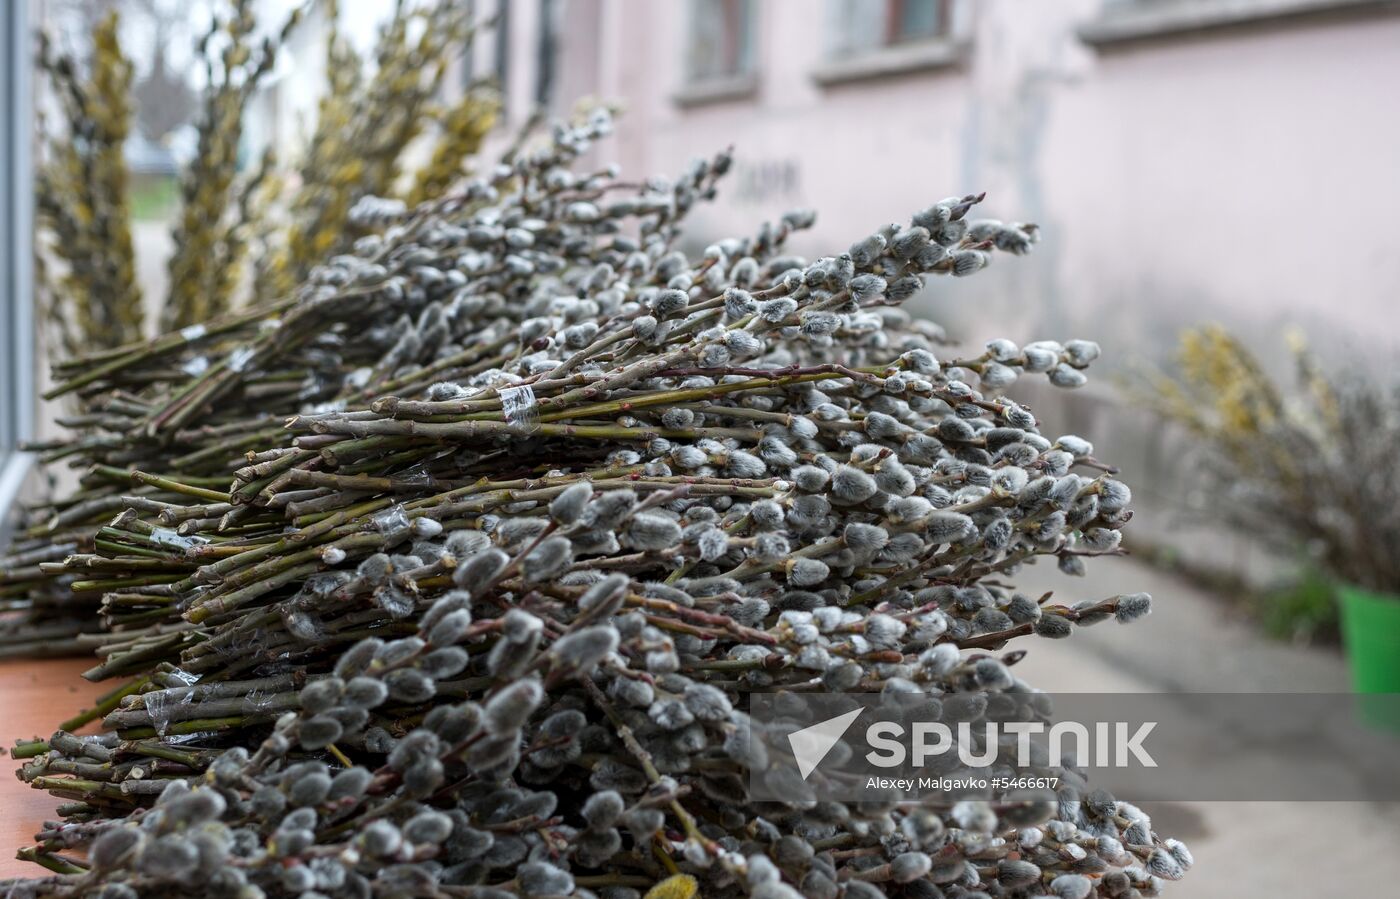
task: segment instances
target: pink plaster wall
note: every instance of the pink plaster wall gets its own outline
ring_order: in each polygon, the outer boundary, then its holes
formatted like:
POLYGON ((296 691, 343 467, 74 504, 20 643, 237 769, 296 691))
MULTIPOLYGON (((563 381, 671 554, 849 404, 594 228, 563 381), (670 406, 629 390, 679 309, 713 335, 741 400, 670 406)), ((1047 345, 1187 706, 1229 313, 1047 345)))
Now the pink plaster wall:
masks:
MULTIPOLYGON (((1079 40, 1075 28, 1100 13, 1101 0, 958 0, 957 33, 971 48, 961 66, 823 89, 810 77, 828 56, 826 0, 760 0, 757 91, 750 97, 696 107, 674 102, 683 80, 686 4, 680 0, 558 0, 563 4, 556 112, 589 95, 622 100, 628 111, 596 156, 634 174, 678 171, 692 158, 734 143, 737 163, 720 200, 695 211, 690 230, 697 243, 746 231, 796 205, 820 209, 819 225, 793 243, 798 252, 826 253, 946 195, 986 190, 985 215, 1040 223, 1045 240, 1029 258, 999 259, 990 271, 963 281, 938 280, 912 306, 970 345, 998 335, 1018 339, 1085 337, 1100 341, 1107 352, 1090 387, 1070 394, 1028 385, 1021 391, 1041 416, 1094 441, 1134 485, 1143 512, 1135 537, 1174 544, 1200 563, 1261 583, 1274 578, 1279 564, 1243 535, 1214 529, 1199 513, 1205 496, 1182 488, 1198 482, 1199 454, 1188 439, 1116 390, 1113 377, 1169 355, 1182 327, 1209 319, 1226 323, 1286 372, 1281 331, 1301 324, 1320 353, 1394 371, 1400 344, 1400 114, 1400 14, 1334 15, 1096 50, 1079 40)), ((511 78, 531 80, 532 34, 515 47, 511 78)))
MULTIPOLYGON (((615 140, 599 154, 633 172, 676 171, 693 157, 735 143, 738 163, 723 198, 695 215, 693 229, 703 238, 743 232, 795 205, 814 205, 823 215, 798 249, 831 249, 948 194, 987 190, 986 214, 1041 223, 1046 241, 1030 259, 1000 261, 993 271, 949 290, 938 286, 923 308, 969 336, 1088 336, 1124 351, 1158 356, 1181 324, 1214 317, 1270 342, 1287 323, 1308 325, 1320 341, 1399 349, 1400 254, 1395 251, 1400 193, 1400 120, 1393 87, 1400 83, 1400 16, 1384 15, 1259 24, 1213 35, 1178 37, 1101 52, 1079 42, 1073 28, 1097 13, 1097 0, 963 0, 959 27, 972 48, 963 66, 822 89, 810 76, 827 55, 826 8, 823 0, 761 0, 759 13, 757 94, 747 99, 680 107, 686 3, 675 0, 563 0, 557 109, 584 95, 620 98, 627 107, 615 140)), ((519 16, 512 75, 530 81, 533 33, 519 16)))

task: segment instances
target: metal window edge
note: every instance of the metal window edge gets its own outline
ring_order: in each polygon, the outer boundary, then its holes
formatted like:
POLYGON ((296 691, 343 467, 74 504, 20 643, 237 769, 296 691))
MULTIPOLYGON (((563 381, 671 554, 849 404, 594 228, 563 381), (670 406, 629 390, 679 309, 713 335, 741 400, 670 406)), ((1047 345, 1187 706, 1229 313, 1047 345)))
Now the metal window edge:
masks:
POLYGON ((0 108, 7 119, 0 132, 0 196, 6 208, 0 208, 0 293, 1 338, 0 363, 8 369, 0 382, 8 396, 0 396, 0 414, 8 419, 8 427, 0 427, 9 446, 0 446, 0 547, 7 542, 16 509, 16 502, 35 460, 34 454, 16 449, 13 445, 33 436, 35 422, 32 263, 32 191, 30 134, 33 120, 30 91, 30 69, 33 38, 29 30, 29 1, 17 0, 0 9, 0 67, 5 77, 0 86, 0 108))
POLYGON ((16 451, 5 455, 0 461, 0 549, 8 544, 13 529, 18 498, 26 483, 28 475, 35 462, 35 455, 28 452, 16 451))

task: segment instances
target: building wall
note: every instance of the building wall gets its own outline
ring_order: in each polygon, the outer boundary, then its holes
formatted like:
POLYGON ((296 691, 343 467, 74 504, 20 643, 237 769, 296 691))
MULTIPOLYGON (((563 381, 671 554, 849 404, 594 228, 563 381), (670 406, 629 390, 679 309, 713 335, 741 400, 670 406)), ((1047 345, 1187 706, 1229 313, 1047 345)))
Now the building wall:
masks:
MULTIPOLYGON (((1045 242, 1029 259, 1002 260, 983 276, 952 286, 938 283, 919 307, 968 339, 1091 336, 1109 348, 1108 363, 1163 356, 1181 324, 1217 317, 1269 348, 1285 325, 1301 323, 1324 349, 1364 350, 1374 359, 1400 350, 1396 316, 1400 255, 1394 251, 1394 210, 1400 207, 1400 124, 1391 95, 1400 78, 1400 2, 1361 0, 953 0, 953 43, 966 49, 947 65, 881 78, 821 84, 813 76, 831 65, 838 36, 832 10, 845 3, 878 10, 884 0, 756 0, 753 88, 729 99, 683 103, 691 0, 470 0, 481 20, 507 9, 507 60, 501 68, 494 34, 479 36, 470 59, 476 76, 504 71, 508 121, 494 142, 503 145, 536 103, 541 30, 549 20, 554 34, 552 113, 565 114, 584 97, 617 101, 626 111, 597 161, 617 161, 630 173, 679 171, 691 157, 734 144, 737 162, 719 200, 698 210, 691 225, 695 241, 746 231, 796 205, 820 209, 818 227, 794 241, 798 251, 826 251, 948 194, 987 191, 984 214, 1040 223, 1045 242), (1103 15, 1133 9, 1310 10, 1306 17, 1248 19, 1235 27, 1094 47, 1077 33, 1103 15)), ((324 85, 324 20, 318 6, 294 35, 269 89, 255 100, 246 121, 249 157, 270 143, 290 159, 314 127, 315 102, 324 85)), ((342 5, 342 28, 366 54, 395 0, 357 0, 342 5)), ((280 23, 292 0, 257 0, 260 20, 280 23)), ((470 77, 460 70, 448 80, 455 91, 470 77)))
MULTIPOLYGON (((879 14, 885 0, 755 0, 753 76, 706 92, 685 80, 692 0, 475 0, 482 19, 506 8, 506 41, 482 35, 451 85, 503 72, 507 116, 492 144, 504 146, 535 108, 543 31, 553 31, 551 114, 564 115, 588 98, 618 102, 625 109, 614 138, 597 147, 595 162, 617 162, 632 175, 679 171, 694 157, 734 145, 737 162, 718 200, 695 210, 689 232, 697 248, 715 237, 743 233, 797 205, 820 209, 818 225, 792 242, 798 252, 828 252, 947 195, 987 191, 982 214, 1040 224, 1044 242, 1025 259, 1000 258, 990 271, 963 282, 938 281, 911 305, 972 346, 988 338, 1092 338, 1106 347, 1098 378, 1084 392, 1033 392, 1037 414, 1095 440, 1102 455, 1120 465, 1146 505, 1135 532, 1183 544, 1245 575, 1260 570, 1258 552, 1246 538, 1211 533, 1200 523, 1199 452, 1115 388, 1114 377, 1166 358, 1182 326, 1211 319, 1228 325, 1286 371, 1280 332, 1301 325, 1325 357, 1391 370, 1400 347, 1400 253, 1395 253, 1395 210, 1400 208, 1400 123, 1391 94, 1400 77, 1400 2, 1362 0, 952 0, 949 36, 901 51, 923 59, 913 70, 873 76, 890 55, 865 56, 864 78, 829 79, 843 34, 835 11, 849 3, 879 14), (1132 41, 1090 42, 1083 35, 1134 16, 1149 22, 1132 41), (1154 29, 1153 16, 1178 26, 1154 29), (1224 16, 1231 27, 1205 27, 1224 16)), ((319 40, 308 27, 278 88, 275 140, 295 140, 316 91, 319 40)), ((366 47, 390 4, 369 0, 344 5, 347 29, 366 47)))
MULTIPOLYGON (((569 61, 558 80, 555 109, 566 109, 580 96, 619 97, 627 107, 614 141, 601 152, 632 172, 676 171, 695 155, 735 144, 738 163, 722 198, 693 219, 700 238, 743 232, 795 205, 820 209, 819 225, 797 245, 812 252, 837 246, 946 195, 987 190, 986 215, 1040 223, 1045 243, 1031 259, 1003 261, 985 276, 935 294, 928 308, 970 336, 1087 336, 1127 354, 1159 356, 1181 324, 1212 317, 1270 341, 1288 323, 1308 326, 1321 342, 1400 350, 1396 309, 1400 269, 1391 220, 1400 200, 1400 116, 1394 115, 1393 85, 1400 82, 1400 16, 1337 3, 1340 12, 1097 48, 1082 42, 1075 30, 1101 12, 1099 0, 965 0, 957 5, 966 53, 954 66, 822 87, 811 76, 829 61, 830 27, 823 0, 760 0, 757 65, 752 94, 698 105, 681 105, 687 3, 642 0, 566 0, 559 52, 569 61)), ((528 59, 531 34, 519 33, 517 60, 528 59)))
MULTIPOLYGON (((799 252, 826 253, 946 195, 987 191, 984 215, 1040 223, 1044 242, 1028 259, 1003 259, 976 279, 937 282, 913 305, 971 345, 989 338, 1095 338, 1107 349, 1098 377, 1085 392, 1032 390, 1037 414, 1092 439, 1137 488, 1142 509, 1135 535, 1183 548, 1201 561, 1254 581, 1274 577, 1278 567, 1245 535, 1217 533, 1206 521, 1201 452, 1180 434, 1124 397, 1116 379, 1169 356, 1181 327, 1210 319, 1227 324, 1287 371, 1280 333, 1289 326, 1304 326, 1317 350, 1335 361, 1392 369, 1400 342, 1400 262, 1392 222, 1400 201, 1400 116, 1394 115, 1393 85, 1400 84, 1400 21, 1393 4, 1280 0, 986 0, 954 0, 953 64, 885 77, 820 85, 813 75, 831 64, 832 20, 826 0, 758 0, 756 69, 749 89, 706 103, 684 103, 688 4, 679 0, 561 0, 556 112, 583 96, 620 97, 627 111, 599 156, 633 173, 679 171, 690 158, 734 144, 738 160, 720 199, 696 211, 690 229, 697 242, 743 232, 795 205, 819 208, 818 226, 794 242, 799 252), (1104 16, 1150 7, 1244 11, 1237 25, 1096 45, 1081 40, 1080 29, 1104 16), (1308 15, 1270 17, 1293 6, 1308 15)), ((524 67, 532 34, 514 34, 515 60, 524 67)))

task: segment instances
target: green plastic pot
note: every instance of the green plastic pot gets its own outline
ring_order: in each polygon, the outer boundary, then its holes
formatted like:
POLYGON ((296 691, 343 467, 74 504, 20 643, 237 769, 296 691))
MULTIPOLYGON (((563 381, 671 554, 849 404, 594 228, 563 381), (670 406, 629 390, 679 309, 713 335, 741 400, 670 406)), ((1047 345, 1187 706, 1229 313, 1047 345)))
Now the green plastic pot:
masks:
POLYGON ((1355 692, 1365 694, 1400 694, 1400 596, 1375 592, 1344 584, 1338 588, 1343 636, 1350 664, 1355 692))

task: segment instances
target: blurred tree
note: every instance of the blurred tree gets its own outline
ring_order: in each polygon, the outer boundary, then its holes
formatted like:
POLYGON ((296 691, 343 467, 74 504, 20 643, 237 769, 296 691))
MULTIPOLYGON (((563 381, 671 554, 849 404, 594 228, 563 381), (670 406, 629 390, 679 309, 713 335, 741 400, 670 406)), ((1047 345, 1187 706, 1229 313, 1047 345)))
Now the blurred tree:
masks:
POLYGON ((154 142, 160 142, 174 130, 190 121, 196 108, 196 95, 189 82, 189 72, 172 69, 169 56, 173 22, 179 17, 190 15, 187 4, 163 3, 159 0, 127 0, 133 8, 141 10, 151 23, 152 47, 150 69, 138 77, 132 91, 136 106, 137 125, 144 136, 154 142))
POLYGON ((49 0, 48 11, 60 34, 67 32, 71 38, 63 42, 65 51, 84 67, 92 62, 85 51, 89 37, 113 12, 120 13, 134 71, 134 82, 131 91, 137 130, 151 142, 161 142, 177 128, 192 121, 197 105, 197 94, 193 84, 194 58, 178 63, 170 50, 187 37, 189 31, 208 21, 212 13, 210 5, 199 0, 49 0), (138 34, 142 41, 131 40, 138 34))
POLYGON ((135 278, 124 147, 129 132, 130 112, 128 93, 133 70, 119 43, 117 14, 110 13, 92 30, 93 54, 86 75, 69 55, 55 54, 47 40, 42 41, 39 62, 48 79, 66 126, 48 135, 35 188, 38 217, 55 256, 63 261, 63 270, 56 274, 48 312, 59 342, 69 354, 81 349, 116 347, 140 337, 143 320, 141 297, 135 278))

